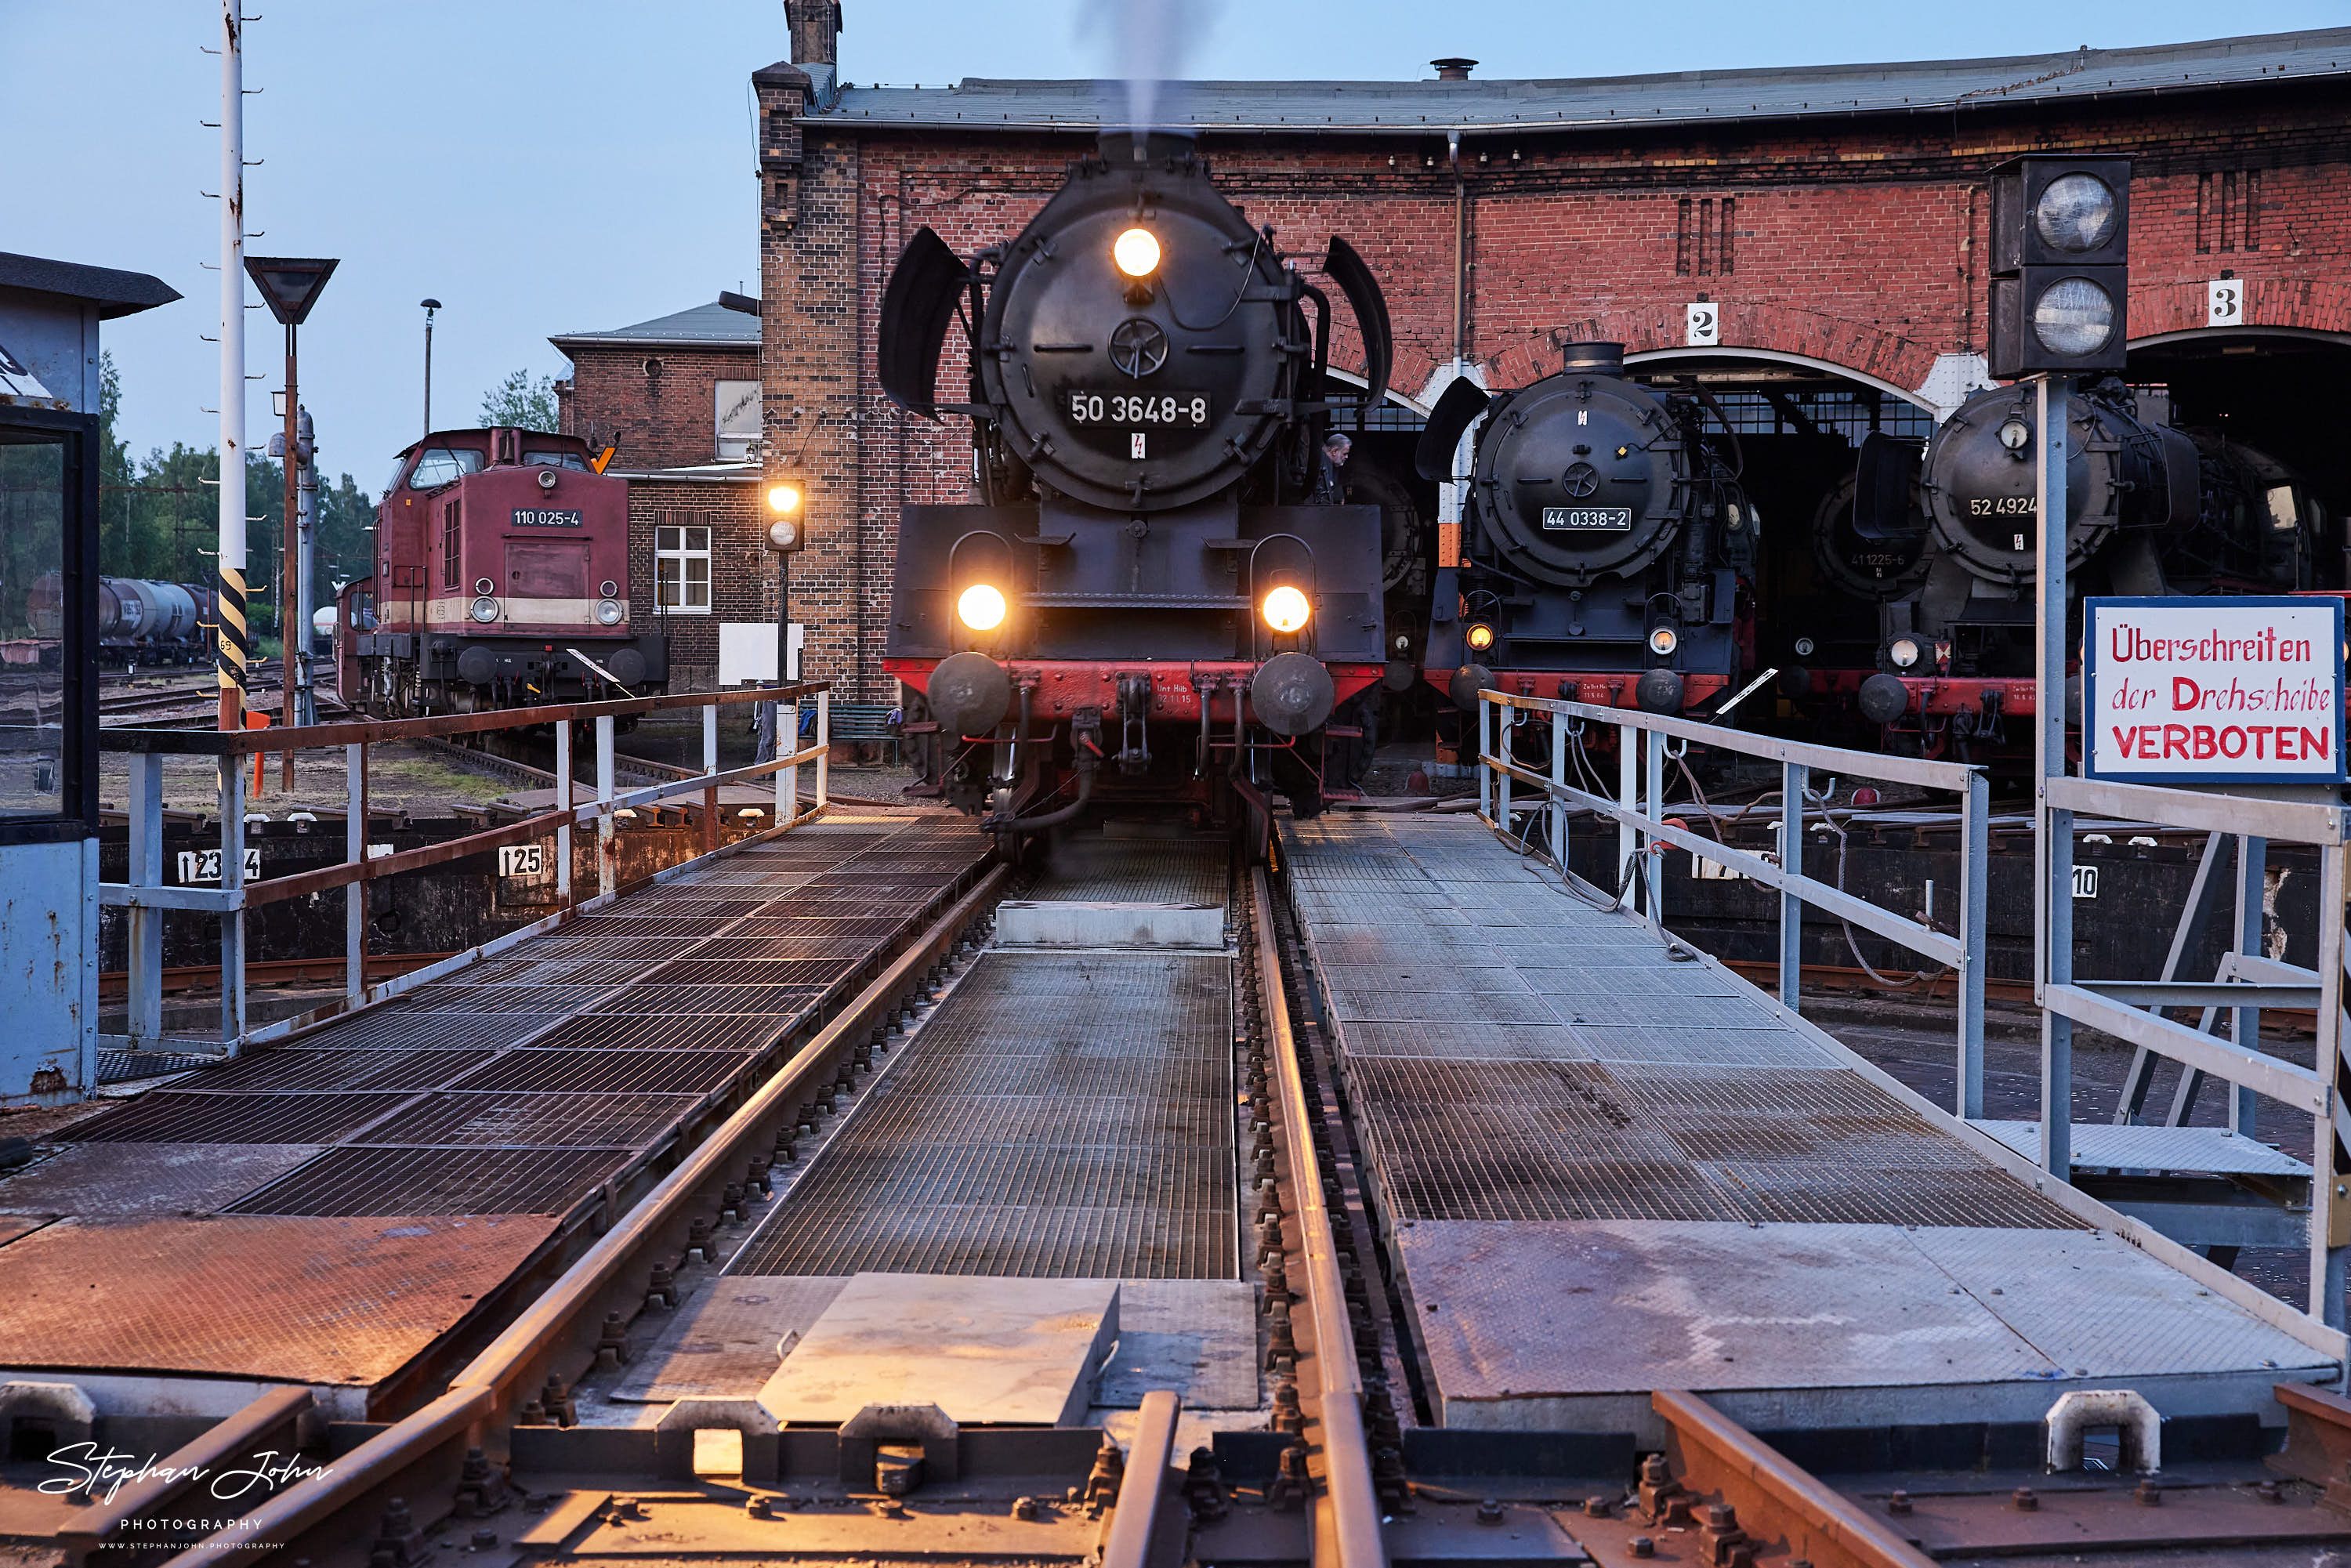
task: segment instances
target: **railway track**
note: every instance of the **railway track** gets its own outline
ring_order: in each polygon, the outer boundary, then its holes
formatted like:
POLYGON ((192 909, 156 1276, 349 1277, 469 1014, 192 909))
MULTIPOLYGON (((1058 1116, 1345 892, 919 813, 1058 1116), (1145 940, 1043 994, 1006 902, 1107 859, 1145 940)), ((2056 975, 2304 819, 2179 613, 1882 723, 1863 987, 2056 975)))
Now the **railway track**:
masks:
MULTIPOLYGON (((499 1568, 541 1563, 614 1568, 643 1560, 1006 1562, 1142 1568, 1217 1563, 1667 1563, 1916 1568, 1928 1561, 1901 1487, 1832 1486, 1704 1396, 1659 1387, 1613 1438, 1481 1432, 1435 1403, 1417 1314, 1446 1303, 1407 1300, 1385 1177, 1374 1169, 1317 958, 1281 875, 1216 866, 1228 899, 1226 944, 1101 947, 1120 908, 1192 909, 1181 846, 1144 839, 1081 864, 1059 850, 1034 885, 998 863, 922 928, 778 1069, 526 1301, 521 1298, 330 1464, 176 1552, 174 1568, 254 1561, 254 1540, 324 1568, 418 1563, 437 1540, 499 1568), (964 1291, 1120 1283, 1116 1355, 1126 1395, 1076 1418, 1005 1425, 956 1405, 975 1396, 945 1370, 931 1384, 805 1427, 779 1414, 793 1358, 823 1340, 836 1291, 918 1276, 964 1291), (1162 1302, 1181 1296, 1199 1350, 1164 1362, 1162 1302), (1078 935, 1025 926, 1058 904, 1078 912, 1078 935), (815 1291, 815 1303, 779 1334, 781 1303, 815 1291), (1210 1390, 1245 1367, 1244 1397, 1210 1390), (1239 1298, 1238 1320, 1201 1304, 1239 1298)), ((179 1472, 295 1440, 309 1395, 272 1392, 162 1463, 179 1472)), ((85 1521, 93 1547, 187 1508, 189 1484, 158 1473, 85 1521)), ((2147 1526, 2144 1513, 2090 1519, 2050 1562, 2147 1526)), ((918 1293, 904 1300, 894 1359, 935 1354, 918 1293)), ((1014 1333, 935 1364, 981 1368, 1031 1353, 1014 1333)), ((2351 1401, 2306 1417, 2351 1442, 2351 1401)), ((2211 1499, 2187 1496, 2159 1521, 2188 1531, 2211 1499)), ((1546 1303, 1528 1301, 1527 1333, 1540 1333, 1546 1303)))

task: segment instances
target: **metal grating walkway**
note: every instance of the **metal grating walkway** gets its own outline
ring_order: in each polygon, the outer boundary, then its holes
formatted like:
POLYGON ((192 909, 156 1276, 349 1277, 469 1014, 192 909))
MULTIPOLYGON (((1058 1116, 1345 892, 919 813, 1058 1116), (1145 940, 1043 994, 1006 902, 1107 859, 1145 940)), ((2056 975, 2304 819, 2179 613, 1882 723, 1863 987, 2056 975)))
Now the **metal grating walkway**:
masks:
POLYGON ((2254 1408, 2280 1376, 2313 1377, 2333 1360, 2280 1327, 2292 1314, 2252 1312, 2095 1228, 1890 1091, 1865 1064, 1717 964, 1682 960, 1647 922, 1587 904, 1468 817, 1345 817, 1283 825, 1288 883, 1353 1099, 1415 1333, 1448 1426, 1626 1430, 1653 1387, 1758 1393, 1760 1419, 1784 1425, 1786 1390, 1805 1390, 1806 1425, 1897 1423, 1920 1417, 1885 1389, 1976 1388, 1973 1418, 2039 1420, 2056 1381, 2137 1371, 2235 1380, 2226 1398, 2254 1408))
MULTIPOLYGON (((57 1291, 118 1288, 120 1269, 106 1252, 116 1222, 139 1218, 144 1238, 236 1216, 240 1269, 259 1294, 287 1304, 237 1349, 240 1371, 287 1381, 341 1382, 350 1370, 326 1295, 280 1273, 319 1267, 313 1236, 356 1237, 345 1266, 362 1273, 376 1256, 414 1271, 416 1248, 362 1246, 369 1237, 449 1236, 473 1247, 483 1217, 538 1217, 495 1232, 533 1245, 770 1060, 774 1049, 981 864, 990 846, 959 819, 815 823, 622 898, 494 959, 241 1060, 204 1069, 62 1130, 65 1152, 0 1183, 0 1212, 70 1218, 40 1231, 42 1276, 57 1291)), ((0 1302, 0 1365, 223 1369, 212 1362, 178 1361, 159 1319, 118 1312, 84 1334, 53 1297, 0 1302)), ((451 1326, 474 1308, 477 1289, 418 1302, 410 1316, 451 1326)), ((342 1288, 356 1299, 411 1285, 352 1274, 342 1288)), ((430 1335, 386 1348, 403 1363, 430 1335)))
POLYGON ((996 954, 981 956, 729 1268, 732 1274, 818 1276, 874 1271, 1065 1278, 1238 1279, 1231 963, 1223 956, 996 954))

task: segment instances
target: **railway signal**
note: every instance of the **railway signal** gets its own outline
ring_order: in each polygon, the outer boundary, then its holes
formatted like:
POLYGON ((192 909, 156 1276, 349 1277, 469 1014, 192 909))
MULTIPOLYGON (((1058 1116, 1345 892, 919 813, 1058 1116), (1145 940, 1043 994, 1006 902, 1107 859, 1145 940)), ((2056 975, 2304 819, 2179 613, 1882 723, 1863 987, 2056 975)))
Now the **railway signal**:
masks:
POLYGON ((2003 381, 2043 372, 2064 373, 2120 370, 2126 361, 2128 212, 2131 159, 2120 156, 2071 157, 2028 154, 2001 165, 1992 174, 1990 370, 2003 381))

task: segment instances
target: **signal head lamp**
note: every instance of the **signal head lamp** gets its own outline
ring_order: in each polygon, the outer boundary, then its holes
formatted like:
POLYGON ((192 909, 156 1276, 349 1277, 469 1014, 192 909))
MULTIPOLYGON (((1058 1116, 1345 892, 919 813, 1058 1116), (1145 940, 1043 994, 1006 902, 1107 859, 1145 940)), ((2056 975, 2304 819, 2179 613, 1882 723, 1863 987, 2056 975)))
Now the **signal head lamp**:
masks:
POLYGON ((1155 235, 1145 228, 1136 226, 1126 229, 1117 236, 1113 248, 1113 260, 1122 273, 1132 278, 1142 279, 1149 277, 1157 270, 1161 260, 1161 247, 1155 235))
POLYGON ((2116 314, 2115 301, 2105 288, 2085 277, 2061 277, 2041 291, 2032 303, 2031 327, 2035 339, 2049 353, 2066 356, 2090 356, 2104 349, 2114 335, 2116 314))
POLYGON ((2045 186, 2034 206, 2033 224, 2041 240, 2054 250, 2076 255, 2099 249, 2111 242, 2121 214, 2113 188, 2094 173, 2078 171, 2062 174, 2045 186))
POLYGON ((967 587, 957 598, 956 612, 958 618, 966 627, 977 632, 993 631, 1002 624, 1007 612, 1007 601, 1002 592, 992 585, 979 583, 967 587))
POLYGON ((1306 595, 1294 586, 1285 584, 1275 587, 1266 595, 1261 606, 1261 613, 1267 624, 1276 632, 1288 633, 1298 632, 1307 624, 1311 613, 1311 605, 1306 595))
POLYGON ((772 512, 788 516, 797 514, 802 505, 803 494, 797 483, 787 480, 771 485, 767 494, 768 506, 772 512))

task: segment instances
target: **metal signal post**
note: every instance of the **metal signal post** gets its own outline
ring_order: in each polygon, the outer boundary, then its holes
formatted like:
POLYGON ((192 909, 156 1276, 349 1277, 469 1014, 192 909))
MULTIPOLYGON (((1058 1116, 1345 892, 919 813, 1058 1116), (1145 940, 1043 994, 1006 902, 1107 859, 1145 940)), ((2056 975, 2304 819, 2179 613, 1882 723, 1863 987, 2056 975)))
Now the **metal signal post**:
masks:
MULTIPOLYGON (((298 363, 298 331, 339 262, 330 258, 250 257, 245 264, 273 314, 286 328, 285 429, 272 443, 273 454, 284 462, 283 562, 278 600, 282 672, 281 725, 290 728, 299 723, 309 684, 307 564, 302 545, 302 474, 309 457, 309 441, 300 429, 298 363)), ((282 787, 291 790, 294 781, 292 751, 284 752, 282 787)))
POLYGON ((215 649, 219 687, 218 728, 232 732, 244 728, 244 697, 250 645, 246 616, 245 573, 246 556, 244 295, 241 28, 240 0, 223 0, 221 182, 220 456, 215 609, 215 649))
MULTIPOLYGON (((2066 774, 2068 622, 2067 555, 2069 527, 2065 485, 2070 437, 2071 379, 2060 374, 2043 373, 2035 383, 2040 444, 2035 470, 2040 551, 2036 623, 2036 945, 2043 958, 2034 976, 2037 1001, 2044 987, 2072 983, 2073 811, 2050 807, 2049 781, 2066 774)), ((2070 1181, 2072 1019, 2044 1006, 2042 1010, 2043 1047, 2040 1164, 2062 1181, 2070 1181)))

